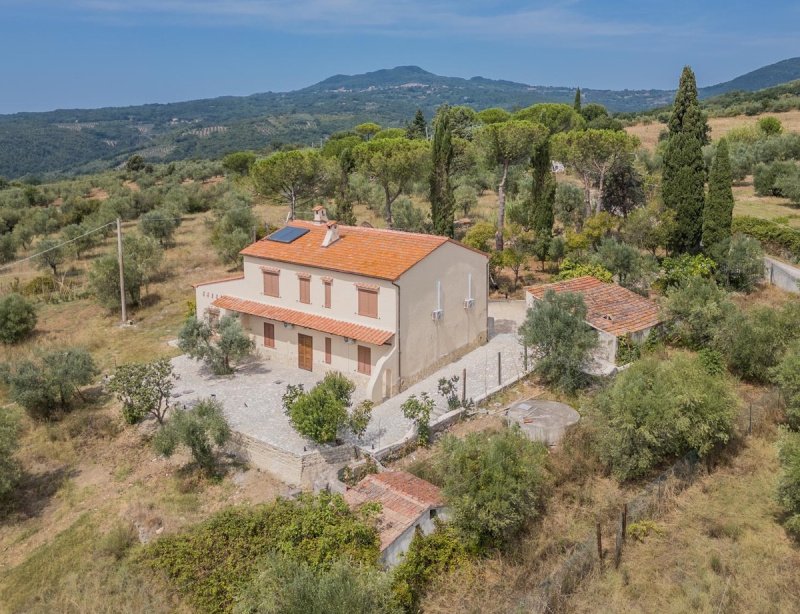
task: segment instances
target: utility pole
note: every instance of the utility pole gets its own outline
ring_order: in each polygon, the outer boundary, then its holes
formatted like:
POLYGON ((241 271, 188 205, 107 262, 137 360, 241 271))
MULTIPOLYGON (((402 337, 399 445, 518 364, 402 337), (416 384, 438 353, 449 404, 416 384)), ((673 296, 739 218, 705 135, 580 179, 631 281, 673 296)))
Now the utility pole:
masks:
POLYGON ((127 322, 127 317, 125 293, 124 270, 123 261, 122 238, 121 222, 119 217, 116 221, 117 233, 118 261, 119 271, 120 294, 121 304, 121 317, 122 325, 125 326, 127 322))

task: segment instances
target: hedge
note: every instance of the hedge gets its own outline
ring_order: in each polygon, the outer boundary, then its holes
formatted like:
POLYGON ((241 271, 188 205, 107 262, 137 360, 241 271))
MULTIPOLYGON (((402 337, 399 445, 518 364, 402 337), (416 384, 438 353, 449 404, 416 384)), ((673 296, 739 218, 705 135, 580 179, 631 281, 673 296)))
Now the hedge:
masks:
POLYGON ((733 233, 742 233, 756 238, 768 247, 786 252, 796 259, 800 259, 800 230, 781 225, 769 220, 747 216, 736 216, 733 220, 732 229, 733 233))

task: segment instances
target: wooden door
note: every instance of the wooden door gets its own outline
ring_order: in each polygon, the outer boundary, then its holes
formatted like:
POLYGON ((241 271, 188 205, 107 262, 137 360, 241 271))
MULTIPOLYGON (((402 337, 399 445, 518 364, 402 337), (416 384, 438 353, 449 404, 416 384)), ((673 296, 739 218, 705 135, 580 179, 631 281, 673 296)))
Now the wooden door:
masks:
POLYGON ((298 367, 305 370, 312 371, 313 349, 313 340, 311 336, 302 334, 298 334, 298 367))
POLYGON ((357 351, 358 365, 357 369, 360 374, 371 375, 371 348, 359 345, 357 351))

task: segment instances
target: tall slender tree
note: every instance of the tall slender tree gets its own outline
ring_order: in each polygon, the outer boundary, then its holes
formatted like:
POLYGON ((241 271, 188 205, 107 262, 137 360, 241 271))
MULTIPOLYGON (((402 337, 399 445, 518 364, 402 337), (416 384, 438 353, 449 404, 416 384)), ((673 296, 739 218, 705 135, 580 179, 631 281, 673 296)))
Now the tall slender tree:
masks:
POLYGON ((576 91, 573 107, 576 112, 580 113, 581 111, 581 92, 580 88, 577 88, 576 91))
POLYGON ((451 167, 454 153, 452 141, 453 137, 450 122, 450 108, 444 104, 437 112, 431 149, 432 164, 430 179, 430 195, 431 211, 434 233, 452 238, 454 234, 454 225, 453 221, 455 206, 455 200, 450 178, 451 167))
POLYGON ((427 124, 423 113, 421 109, 417 109, 415 116, 411 123, 408 124, 406 131, 406 137, 410 139, 427 139, 427 124))
POLYGON ((696 252, 700 250, 703 228, 703 212, 705 204, 705 177, 706 173, 701 146, 708 141, 708 125, 698 103, 695 75, 688 66, 683 70, 669 123, 669 139, 663 161, 662 197, 666 207, 674 212, 674 223, 668 246, 672 252, 696 252))
POLYGON ((727 141, 723 139, 718 143, 712 163, 709 176, 708 195, 704 210, 702 242, 704 250, 708 251, 721 242, 730 238, 734 203, 732 188, 732 176, 727 141))
POLYGON ((531 160, 532 176, 531 205, 531 226, 539 238, 552 236, 552 232, 554 221, 554 208, 556 188, 556 183, 553 176, 550 155, 549 139, 535 147, 531 160))

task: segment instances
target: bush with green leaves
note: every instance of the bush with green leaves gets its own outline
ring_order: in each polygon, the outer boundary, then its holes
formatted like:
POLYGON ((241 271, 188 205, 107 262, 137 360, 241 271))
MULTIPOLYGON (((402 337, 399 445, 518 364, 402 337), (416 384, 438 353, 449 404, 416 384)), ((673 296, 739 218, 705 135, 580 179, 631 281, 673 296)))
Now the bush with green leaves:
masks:
POLYGON ((225 202, 226 208, 219 212, 212 228, 211 243, 222 261, 227 264, 239 266, 243 260, 239 252, 253 241, 254 232, 258 226, 258 222, 249 205, 246 201, 237 199, 230 196, 225 202))
POLYGON ((257 575, 260 563, 267 557, 277 553, 306 564, 310 570, 317 572, 330 569, 340 559, 367 566, 376 564, 379 553, 379 535, 374 525, 375 509, 364 506, 357 511, 351 510, 341 495, 323 491, 318 495, 302 494, 295 500, 281 498, 264 505, 230 507, 182 533, 163 537, 146 547, 139 557, 152 568, 163 573, 173 585, 198 612, 229 612, 233 610, 237 598, 257 575))
POLYGON ((769 220, 747 216, 736 216, 733 220, 732 231, 748 235, 757 239, 766 245, 793 258, 800 258, 800 230, 780 224, 773 220, 769 220))
POLYGON ((401 561, 394 569, 392 575, 392 590, 394 600, 402 606, 406 612, 415 612, 419 610, 420 601, 428 588, 435 580, 468 563, 473 554, 463 542, 460 534, 453 525, 442 523, 437 520, 435 530, 427 535, 420 532, 416 533, 401 561))
POLYGON ((690 279, 697 278, 703 278, 707 279, 712 277, 717 265, 714 259, 702 254, 689 255, 685 253, 678 256, 672 257, 666 257, 662 262, 662 272, 657 281, 657 285, 663 289, 672 288, 680 286, 690 279))
POLYGON ((244 330, 237 316, 228 314, 222 317, 219 321, 216 333, 210 324, 194 316, 187 319, 179 333, 179 339, 178 348, 192 358, 198 360, 203 360, 215 375, 226 375, 234 373, 233 364, 251 355, 255 347, 254 342, 244 330))
POLYGON ((562 261, 559 272, 553 279, 557 281, 572 279, 585 276, 591 276, 606 283, 611 283, 613 280, 613 273, 603 266, 602 264, 581 262, 568 257, 562 261))
POLYGON ((283 614, 403 614, 403 608, 396 603, 391 591, 392 576, 371 566, 360 565, 348 560, 337 560, 327 569, 315 571, 306 563, 278 554, 272 554, 259 564, 256 574, 237 597, 233 610, 234 614, 268 613, 283 614))
POLYGON ((80 388, 90 383, 98 372, 90 353, 82 348, 69 348, 61 350, 51 350, 38 354, 33 360, 21 360, 2 366, 2 379, 9 388, 9 398, 24 408, 31 418, 38 420, 52 419, 56 414, 70 408, 75 396, 80 396, 80 388))
POLYGON ((718 322, 712 345, 724 356, 728 367, 733 373, 748 381, 766 383, 770 380, 770 369, 778 364, 788 343, 800 335, 800 324, 794 309, 779 310, 764 306, 758 306, 746 311, 740 310, 731 311, 724 320, 718 322))
POLYGON ((663 309, 666 327, 669 335, 675 343, 692 349, 699 349, 709 344, 716 334, 721 322, 736 311, 736 307, 729 299, 727 293, 712 280, 699 277, 692 277, 679 285, 668 289, 664 300, 663 309))
POLYGON ((652 356, 636 361, 626 370, 618 374, 609 387, 595 398, 592 415, 598 430, 599 454, 620 481, 643 477, 663 463, 694 451, 701 457, 707 456, 731 440, 737 407, 737 398, 727 376, 711 374, 696 357, 682 353, 665 360, 652 356))
POLYGON ((153 446, 157 452, 167 457, 172 456, 177 448, 182 445, 188 448, 195 463, 208 474, 213 474, 217 464, 216 449, 220 448, 230 439, 231 431, 222 409, 222 404, 215 399, 203 399, 190 409, 173 411, 171 418, 157 433, 153 440, 153 446))
POLYGON ((513 542, 533 519, 538 517, 544 505, 549 483, 549 475, 546 469, 547 449, 543 444, 532 441, 516 427, 493 433, 472 433, 461 439, 449 435, 442 440, 442 455, 436 459, 437 470, 443 481, 442 490, 451 512, 451 521, 469 548, 483 549, 500 548, 513 542))
POLYGON ((548 384, 567 392, 573 392, 588 383, 589 377, 586 373, 590 363, 593 351, 598 345, 597 332, 586 323, 587 308, 581 295, 567 292, 558 294, 549 289, 542 299, 536 301, 528 311, 525 321, 519 330, 522 343, 531 350, 535 362, 534 370, 548 384))
POLYGON ((366 431, 371 416, 372 402, 361 402, 351 413, 348 411, 352 404, 352 395, 355 389, 355 384, 339 372, 327 372, 322 381, 306 392, 303 385, 288 385, 282 400, 284 411, 297 432, 317 443, 333 443, 345 428, 360 438, 366 431))
POLYGON ((36 309, 32 303, 19 294, 13 293, 0 298, 0 343, 7 344, 15 344, 30 336, 35 328, 37 321, 36 309))
POLYGON ((562 225, 566 229, 573 229, 581 227, 583 223, 585 207, 583 190, 577 186, 564 182, 559 182, 557 185, 554 206, 554 211, 555 217, 562 225))
MULTIPOLYGON (((126 303, 132 306, 140 306, 143 293, 147 291, 148 285, 159 273, 163 257, 163 251, 156 240, 140 235, 126 235, 123 239, 123 268, 125 281, 126 303)), ((115 310, 120 308, 119 268, 117 254, 113 252, 97 258, 92 264, 89 274, 89 281, 94 295, 104 307, 115 310)))
POLYGON ((430 418, 435 406, 434 401, 424 390, 418 399, 416 395, 412 395, 402 403, 401 410, 405 418, 413 421, 417 435, 418 442, 423 446, 428 445, 431 439, 430 418))
POLYGON ((142 234, 158 241, 159 245, 163 247, 170 245, 172 241, 174 234, 180 222, 180 216, 170 209, 155 209, 145 213, 139 218, 139 229, 142 234))
POLYGON ((128 424, 138 423, 150 414, 162 425, 168 409, 174 382, 171 362, 165 358, 146 363, 132 363, 118 366, 108 386, 109 391, 115 394, 122 405, 123 417, 128 424))
POLYGON ((795 430, 800 430, 800 341, 794 341, 788 348, 780 361, 771 371, 771 379, 778 387, 786 403, 787 420, 790 427, 795 430))
POLYGON ((800 539, 800 433, 796 432, 784 431, 779 444, 779 458, 781 469, 778 485, 778 499, 785 512, 784 525, 787 529, 796 539, 800 539))
POLYGON ((757 239, 737 232, 730 240, 721 242, 712 249, 712 254, 718 265, 715 275, 719 283, 730 289, 749 293, 755 289, 758 283, 762 281, 765 273, 764 254, 761 244, 757 239))
POLYGON ((654 257, 643 254, 633 246, 618 241, 612 238, 606 238, 601 241, 593 258, 595 262, 613 274, 621 286, 648 297, 650 287, 656 276, 657 264, 654 257))
POLYGON ((0 501, 8 497, 15 487, 20 474, 20 466, 14 455, 19 446, 19 421, 15 412, 5 407, 0 409, 0 501))

